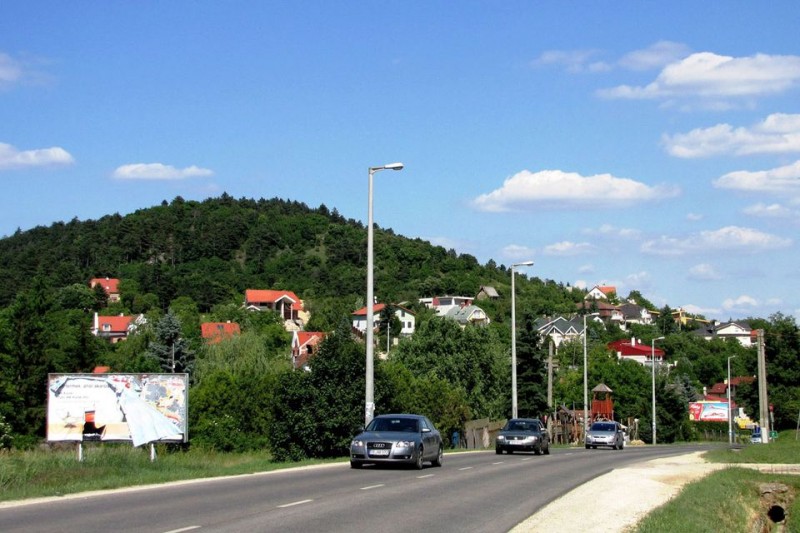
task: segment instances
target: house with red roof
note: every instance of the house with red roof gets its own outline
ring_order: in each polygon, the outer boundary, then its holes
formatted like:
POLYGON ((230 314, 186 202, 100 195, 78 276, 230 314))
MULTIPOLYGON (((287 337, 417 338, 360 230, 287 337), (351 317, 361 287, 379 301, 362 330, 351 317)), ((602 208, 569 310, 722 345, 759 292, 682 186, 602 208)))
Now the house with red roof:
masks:
MULTIPOLYGON (((393 303, 391 306, 394 316, 400 321, 401 325, 400 337, 404 337, 413 335, 415 328, 415 322, 416 318, 414 313, 405 307, 393 303)), ((352 327, 354 331, 363 336, 366 332, 368 322, 367 317, 367 309, 364 307, 352 313, 352 327)), ((373 311, 372 324, 373 328, 377 328, 380 322, 381 313, 387 304, 377 303, 373 307, 373 311)))
POLYGON ((617 295, 617 291, 615 286, 607 286, 597 285, 590 290, 585 297, 585 299, 590 300, 594 299, 597 300, 607 300, 617 295))
POLYGON ((620 360, 625 359, 635 361, 646 366, 652 365, 653 359, 660 365, 663 361, 665 353, 661 348, 654 347, 650 344, 643 343, 634 337, 630 339, 618 340, 607 344, 608 348, 613 351, 620 360))
POLYGON ((120 295, 118 287, 119 279, 106 277, 104 278, 92 278, 89 283, 90 288, 93 288, 97 286, 101 286, 106 294, 109 302, 116 302, 120 301, 120 295))
POLYGON ((292 363, 294 369, 303 369, 308 370, 310 366, 309 361, 317 352, 326 335, 324 332, 316 332, 294 331, 291 345, 292 349, 292 363))
POLYGON ((270 311, 277 312, 284 322, 284 326, 287 331, 293 331, 302 330, 310 317, 308 312, 305 311, 302 300, 292 291, 274 290, 246 289, 245 294, 244 307, 249 310, 256 311, 270 311))
POLYGON ((241 333, 239 324, 229 321, 225 322, 207 322, 201 323, 201 337, 205 340, 207 344, 216 344, 224 340, 232 337, 241 333))
POLYGON ((146 323, 145 315, 131 316, 133 315, 100 316, 95 312, 92 330, 92 334, 99 337, 104 338, 114 343, 124 340, 140 326, 146 323))

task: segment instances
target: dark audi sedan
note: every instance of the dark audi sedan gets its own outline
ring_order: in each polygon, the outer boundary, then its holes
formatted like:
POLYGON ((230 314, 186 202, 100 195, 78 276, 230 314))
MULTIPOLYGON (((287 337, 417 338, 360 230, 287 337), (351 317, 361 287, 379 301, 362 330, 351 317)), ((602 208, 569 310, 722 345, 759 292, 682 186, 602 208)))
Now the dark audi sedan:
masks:
POLYGON ((352 468, 359 468, 365 464, 408 464, 422 470, 424 462, 430 461, 433 466, 441 466, 443 459, 443 444, 441 436, 427 417, 413 414, 389 414, 376 416, 363 431, 352 440, 350 450, 350 463, 352 468))
POLYGON ((496 454, 502 454, 504 451, 511 454, 517 451, 532 451, 538 455, 542 453, 546 454, 550 453, 550 441, 548 432, 540 420, 536 419, 517 418, 509 420, 497 436, 495 443, 496 454))

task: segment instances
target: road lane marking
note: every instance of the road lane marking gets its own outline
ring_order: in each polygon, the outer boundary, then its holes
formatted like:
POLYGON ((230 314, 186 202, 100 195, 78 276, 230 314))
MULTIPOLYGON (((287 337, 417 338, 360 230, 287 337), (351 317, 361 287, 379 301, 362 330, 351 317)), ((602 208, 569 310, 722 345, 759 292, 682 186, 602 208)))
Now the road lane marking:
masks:
POLYGON ((190 526, 182 528, 171 530, 163 533, 181 533, 183 532, 201 528, 201 526, 197 525, 193 525, 195 526, 190 526))
POLYGON ((278 508, 286 508, 311 502, 314 501, 311 499, 308 499, 304 500, 288 503, 287 504, 279 505, 278 508))
POLYGON ((471 469, 475 467, 470 466, 468 467, 459 468, 459 472, 460 471, 468 470, 471 469))
POLYGON ((492 463, 494 465, 499 465, 504 463, 504 461, 501 461, 492 463))
POLYGON ((363 487, 359 490, 369 490, 382 487, 386 485, 384 484, 379 484, 375 485, 363 487))
POLYGON ((425 474, 427 475, 423 475, 417 476, 418 479, 422 479, 435 476, 433 475, 435 474, 425 474))

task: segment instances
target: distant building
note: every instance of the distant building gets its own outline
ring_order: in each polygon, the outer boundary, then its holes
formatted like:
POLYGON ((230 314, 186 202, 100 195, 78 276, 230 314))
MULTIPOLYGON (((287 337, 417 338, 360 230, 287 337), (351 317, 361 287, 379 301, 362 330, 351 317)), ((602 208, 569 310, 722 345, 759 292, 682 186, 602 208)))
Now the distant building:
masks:
POLYGON ((226 322, 205 322, 201 324, 201 337, 209 344, 217 344, 223 340, 228 339, 236 335, 240 334, 240 328, 239 324, 228 321, 226 322))
POLYGON ((106 277, 104 278, 94 278, 90 280, 89 285, 91 289, 97 286, 101 286, 106 294, 109 302, 116 302, 120 301, 120 295, 118 286, 119 284, 119 279, 106 277))
POLYGON ((665 353, 661 348, 654 347, 649 344, 643 344, 635 338, 620 340, 608 343, 608 348, 613 351, 620 360, 626 359, 635 361, 645 366, 653 365, 653 358, 659 366, 663 361, 665 353))
POLYGON ((131 316, 121 315, 111 316, 101 316, 95 313, 92 330, 92 334, 114 343, 124 340, 140 326, 146 323, 145 315, 131 316))

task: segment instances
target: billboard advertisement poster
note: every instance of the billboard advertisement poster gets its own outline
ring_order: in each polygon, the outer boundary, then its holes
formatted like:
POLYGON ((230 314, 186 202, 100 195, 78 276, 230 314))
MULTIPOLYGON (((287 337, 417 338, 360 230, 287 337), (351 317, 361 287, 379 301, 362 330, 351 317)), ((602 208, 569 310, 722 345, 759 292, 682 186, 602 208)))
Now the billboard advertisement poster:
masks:
POLYGON ((689 412, 690 420, 694 421, 723 422, 728 422, 728 406, 727 402, 700 401, 702 402, 693 402, 689 403, 689 412))
POLYGON ((188 374, 52 374, 48 374, 47 440, 51 442, 66 441, 130 441, 135 446, 156 442, 184 442, 188 441, 187 422, 188 413, 187 408, 188 374))

